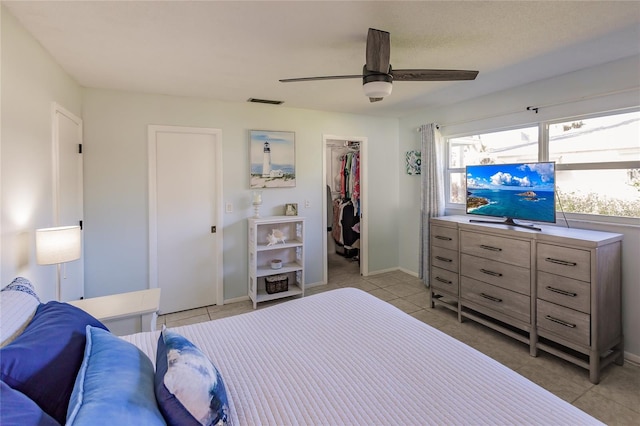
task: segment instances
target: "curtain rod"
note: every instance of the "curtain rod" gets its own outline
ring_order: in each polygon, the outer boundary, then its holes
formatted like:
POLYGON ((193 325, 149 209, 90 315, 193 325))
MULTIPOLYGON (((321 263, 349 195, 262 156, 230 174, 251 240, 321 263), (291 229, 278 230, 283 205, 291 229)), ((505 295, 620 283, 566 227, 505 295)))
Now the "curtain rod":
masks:
MULTIPOLYGON (((577 102, 596 98, 619 94, 639 90, 640 86, 631 87, 614 91, 585 96, 564 101, 534 106, 527 106, 524 111, 532 111, 537 114, 540 109, 553 107, 577 102)), ((437 125, 438 128, 470 123, 487 119, 501 117, 523 112, 521 110, 517 110, 515 111, 478 117, 472 119, 437 125)), ((421 132, 421 128, 417 128, 417 132, 421 132)))

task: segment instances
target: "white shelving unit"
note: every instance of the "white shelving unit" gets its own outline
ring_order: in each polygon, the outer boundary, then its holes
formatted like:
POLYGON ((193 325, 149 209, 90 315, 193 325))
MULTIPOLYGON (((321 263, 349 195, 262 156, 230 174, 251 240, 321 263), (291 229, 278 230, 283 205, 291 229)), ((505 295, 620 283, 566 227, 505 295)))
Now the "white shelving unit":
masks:
POLYGON ((254 310, 257 306, 257 303, 292 296, 304 296, 304 218, 297 216, 275 216, 263 218, 248 218, 249 282, 249 296, 253 302, 254 310), (265 282, 266 277, 285 274, 288 278, 288 291, 267 294, 265 282), (268 237, 275 230, 281 231, 285 242, 278 241, 270 245, 268 237), (276 259, 282 260, 282 267, 278 269, 271 268, 271 261, 276 259))

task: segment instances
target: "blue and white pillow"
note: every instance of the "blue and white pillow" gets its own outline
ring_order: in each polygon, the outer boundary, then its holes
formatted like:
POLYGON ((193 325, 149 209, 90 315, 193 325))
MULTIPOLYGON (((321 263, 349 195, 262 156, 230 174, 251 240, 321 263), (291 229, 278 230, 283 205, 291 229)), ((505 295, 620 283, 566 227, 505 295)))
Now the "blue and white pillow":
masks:
POLYGON ((164 327, 159 337, 156 361, 155 392, 159 407, 168 425, 231 425, 228 400, 224 383, 220 373, 210 360, 191 342, 181 335, 164 327))
POLYGON ((10 284, 6 286, 1 290, 2 292, 7 291, 17 291, 25 293, 32 296, 34 298, 40 303, 39 297, 37 295, 31 282, 27 279, 23 277, 16 277, 10 284))
POLYGON ((25 278, 21 277, 17 277, 0 291, 0 347, 4 346, 10 343, 25 329, 33 317, 40 303, 40 301, 31 282, 25 278))

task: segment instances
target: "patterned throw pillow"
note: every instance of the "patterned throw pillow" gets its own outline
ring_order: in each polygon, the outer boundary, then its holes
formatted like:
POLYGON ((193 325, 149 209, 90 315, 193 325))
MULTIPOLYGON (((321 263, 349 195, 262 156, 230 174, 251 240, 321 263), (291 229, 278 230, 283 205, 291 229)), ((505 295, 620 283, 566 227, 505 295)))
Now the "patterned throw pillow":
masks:
POLYGON ((168 425, 230 425, 229 406, 225 387, 221 376, 217 369, 207 357, 191 342, 179 334, 164 328, 159 338, 156 362, 155 393, 161 411, 168 425))
POLYGON ((25 278, 21 277, 17 277, 0 291, 0 347, 4 346, 10 343, 24 330, 31 320, 40 302, 38 297, 31 282, 25 278))

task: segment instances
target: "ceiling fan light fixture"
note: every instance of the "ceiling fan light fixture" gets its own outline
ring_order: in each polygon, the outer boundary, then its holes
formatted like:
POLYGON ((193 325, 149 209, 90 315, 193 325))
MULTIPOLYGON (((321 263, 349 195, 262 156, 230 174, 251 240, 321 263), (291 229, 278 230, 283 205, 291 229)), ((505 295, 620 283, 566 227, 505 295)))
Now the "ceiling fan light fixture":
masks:
POLYGON ((363 90, 366 97, 373 98, 383 98, 391 94, 392 90, 392 83, 388 81, 372 81, 363 84, 363 90))

